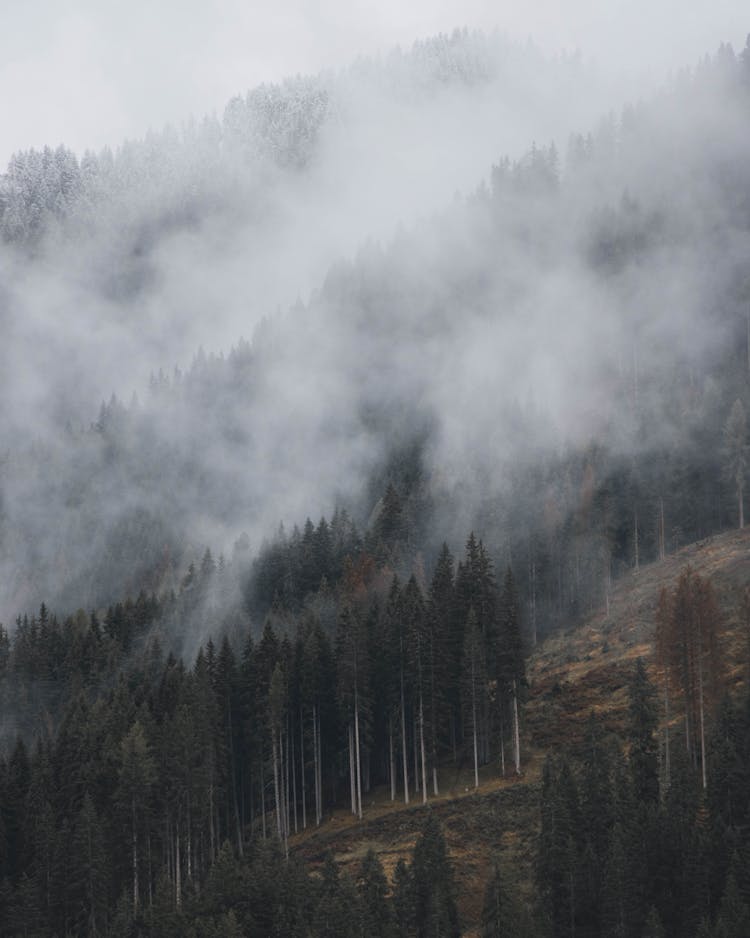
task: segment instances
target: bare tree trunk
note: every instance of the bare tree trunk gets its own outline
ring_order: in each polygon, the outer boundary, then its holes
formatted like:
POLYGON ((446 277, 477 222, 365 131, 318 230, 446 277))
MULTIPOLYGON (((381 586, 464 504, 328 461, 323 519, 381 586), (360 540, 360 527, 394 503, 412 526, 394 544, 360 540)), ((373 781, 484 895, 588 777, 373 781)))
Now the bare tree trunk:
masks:
POLYGON ((164 839, 166 856, 167 876, 170 882, 173 882, 174 878, 173 871, 173 865, 171 828, 169 813, 166 814, 165 821, 165 826, 164 839))
POLYGON ((670 744, 669 729, 670 714, 669 707, 669 696, 667 675, 665 670, 664 682, 665 696, 665 788, 668 789, 670 785, 671 775, 670 744))
POLYGON ((313 704, 313 733, 314 783, 315 795, 316 817, 316 826, 320 825, 321 818, 320 803, 319 780, 319 771, 318 773, 319 763, 318 732, 317 727, 317 705, 313 704))
POLYGON ((354 755, 353 732, 351 721, 348 725, 348 742, 349 752, 350 784, 351 810, 352 815, 357 815, 356 804, 356 787, 354 775, 354 755))
POLYGON ((292 787, 292 799, 294 823, 294 832, 298 834, 298 815, 297 792, 295 756, 294 733, 292 732, 291 717, 290 718, 290 727, 288 749, 290 750, 289 759, 289 772, 291 773, 292 787))
POLYGON ((302 707, 300 705, 299 721, 300 719, 300 763, 301 785, 302 811, 302 821, 303 829, 307 828, 306 811, 306 793, 305 770, 304 747, 304 728, 302 707))
POLYGON ((261 743, 260 754, 260 808, 261 826, 263 833, 263 840, 266 840, 267 836, 266 827, 266 782, 263 770, 263 747, 261 743))
POLYGON ((278 747, 276 731, 274 727, 271 732, 272 738, 272 754, 273 764, 275 805, 277 828, 277 833, 280 843, 283 839, 282 826, 280 780, 278 747))
POLYGON ((187 875, 187 881, 192 882, 192 830, 191 832, 192 825, 191 810, 190 793, 188 788, 187 797, 187 822, 186 845, 187 875))
MULTIPOLYGON (((472 675, 472 714, 473 736, 474 773, 475 783, 475 788, 479 788, 478 767, 478 751, 477 728, 477 717, 476 698, 473 672, 472 675)), ((472 665, 472 673, 473 671, 473 663, 472 665)))
POLYGON ((698 667, 699 689, 700 725, 701 761, 702 787, 705 791, 707 787, 706 755, 705 734, 704 707, 703 680, 702 670, 703 672, 702 662, 699 655, 698 667))
POLYGON ((289 733, 281 734, 281 750, 284 754, 284 803, 286 806, 285 818, 286 816, 286 824, 284 828, 285 839, 289 839, 289 832, 292 828, 291 819, 292 815, 291 796, 291 786, 289 783, 289 773, 291 772, 292 762, 289 751, 289 733))
POLYGON ((133 904, 134 912, 137 912, 139 905, 138 872, 137 826, 137 820, 135 794, 131 797, 132 836, 132 862, 133 884, 133 904))
POLYGON ((393 717, 391 713, 389 716, 389 764, 390 774, 391 802, 395 801, 396 795, 396 770, 393 737, 393 717))
POLYGON ((420 745, 422 768, 422 798, 423 804, 427 803, 427 789, 426 766, 424 732, 424 722, 423 697, 420 690, 419 709, 420 741, 420 745))
POLYGON ((180 831, 179 812, 176 824, 175 855, 175 902, 178 910, 181 906, 182 897, 181 868, 181 854, 180 831))
POLYGON ((634 557, 635 571, 639 572, 639 539, 638 516, 637 506, 634 511, 634 557))
POLYGON ((316 778, 318 802, 317 808, 318 818, 318 825, 322 820, 323 812, 322 767, 322 745, 320 723, 320 716, 319 711, 316 713, 317 719, 316 718, 317 748, 317 778, 316 778))
POLYGON ((209 844, 211 863, 215 858, 216 854, 215 847, 214 808, 214 792, 213 781, 211 781, 209 785, 209 844))
POLYGON ((283 814, 283 838, 285 857, 288 860, 289 852, 288 844, 289 826, 289 796, 288 773, 289 760, 288 759, 288 745, 285 747, 281 728, 279 728, 279 744, 281 756, 281 766, 286 765, 286 770, 281 779, 283 814))
POLYGON ((232 800, 232 807, 234 818, 235 831, 237 840, 237 847, 239 856, 243 857, 243 842, 237 791, 236 766, 233 731, 231 717, 231 703, 229 699, 227 701, 227 733, 229 744, 232 800))
POLYGON ((362 802, 361 769, 360 744, 359 723, 358 689, 355 682, 355 742, 356 764, 356 783, 357 805, 357 814, 360 821, 363 817, 362 802))
POLYGON ((408 767, 407 746, 406 731, 405 708, 404 677, 402 668, 401 673, 401 686, 400 690, 401 708, 401 724, 402 746, 403 778, 404 776, 404 803, 409 805, 409 786, 408 767))
POLYGON ((267 838, 266 818, 265 797, 265 784, 263 762, 263 756, 262 745, 261 748, 260 771, 261 808, 262 824, 262 835, 264 842, 267 838))
POLYGON ((151 833, 150 828, 147 837, 147 859, 148 881, 148 896, 149 906, 151 906, 153 901, 152 886, 153 881, 152 860, 151 833))
POLYGON ((504 778, 506 774, 504 739, 504 722, 502 716, 502 711, 501 709, 500 720, 500 758, 501 774, 504 778))
POLYGON ((416 715, 413 715, 412 728, 413 751, 415 788, 416 793, 420 793, 420 777, 418 751, 418 736, 417 719, 416 715))
POLYGON ((513 714, 514 753, 515 771, 517 775, 521 774, 520 738, 517 685, 515 678, 513 681, 513 696, 512 700, 513 714))

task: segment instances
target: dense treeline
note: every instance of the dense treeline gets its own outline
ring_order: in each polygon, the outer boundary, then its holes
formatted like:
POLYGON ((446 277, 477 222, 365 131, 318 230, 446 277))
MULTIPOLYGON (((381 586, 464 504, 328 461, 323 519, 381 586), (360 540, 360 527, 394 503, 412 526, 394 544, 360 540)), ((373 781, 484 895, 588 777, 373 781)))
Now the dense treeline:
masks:
MULTIPOLYGON (((438 827, 430 820, 409 865, 399 864, 390 882, 371 855, 354 883, 329 863, 312 877, 289 854, 290 835, 324 822, 336 805, 362 819, 376 785, 395 801, 428 803, 439 794, 445 773, 521 774, 524 763, 525 648, 609 600, 613 577, 744 519, 750 325, 744 244, 750 231, 747 120, 750 47, 738 58, 726 47, 653 106, 633 108, 570 143, 563 170, 555 146, 534 146, 522 160, 497 164, 489 182, 433 222, 337 265, 308 303, 268 322, 226 357, 199 353, 189 371, 153 377, 146 402, 109 400, 90 427, 71 426, 11 448, 1 462, 0 559, 5 602, 27 609, 33 597, 52 592, 59 619, 44 606, 0 636, 0 935, 4 938, 63 935, 456 935, 459 930, 451 871, 438 827), (557 425, 533 404, 513 401, 515 358, 543 381, 561 356, 576 303, 587 308, 569 332, 586 336, 582 404, 564 382, 557 387, 572 413, 557 425), (299 501, 317 517, 257 547, 241 530, 266 531, 311 474, 299 501), (228 561, 206 551, 183 572, 212 534, 235 546, 228 561), (519 325, 540 307, 550 314, 528 334, 519 325), (532 354, 546 329, 553 340, 540 360, 532 354), (715 151, 701 146, 714 126, 721 133, 715 151), (569 306, 543 306, 558 287, 569 306), (536 281, 549 269, 559 276, 539 292, 536 281), (450 551, 473 529, 459 561, 450 551)), ((583 753, 550 759, 544 774, 536 887, 526 911, 501 859, 489 879, 484 917, 485 935, 723 938, 747 935, 750 709, 722 696, 718 608, 710 583, 688 570, 659 603, 657 630, 658 707, 642 666, 635 671, 626 748, 590 727, 583 753)), ((146 174, 143 198, 168 189, 166 227, 203 217, 214 195, 185 202, 187 171, 174 174, 166 154, 178 152, 211 179, 191 129, 182 141, 151 141, 79 163, 64 149, 16 157, 1 190, 2 227, 8 240, 29 245, 56 223, 88 220, 114 191, 125 204, 146 174)), ((301 170, 333 105, 323 86, 302 79, 233 101, 221 129, 212 121, 201 132, 217 160, 229 150, 301 170)), ((482 41, 460 37, 413 52, 437 81, 484 81, 482 41)), ((154 236, 147 226, 134 238, 136 260, 154 236)))
MULTIPOLYGON (((639 661, 630 690, 630 717, 627 738, 627 761, 616 741, 605 737, 592 714, 578 763, 562 756, 549 758, 544 770, 539 848, 536 880, 545 935, 570 938, 575 935, 645 938, 715 938, 746 935, 750 924, 750 697, 745 689, 742 702, 724 698, 712 720, 706 755, 708 785, 705 791, 682 738, 672 742, 671 766, 666 766, 657 736, 659 706, 656 692, 639 661)), ((512 934, 498 929, 488 934, 512 934)))
MULTIPOLYGON (((46 704, 66 701, 58 727, 48 714, 35 733, 12 742, 0 767, 0 935, 295 935, 459 935, 452 869, 438 825, 430 818, 409 866, 402 861, 388 880, 374 855, 367 855, 354 881, 329 862, 313 877, 289 853, 288 838, 344 803, 361 816, 371 784, 390 785, 392 798, 426 800, 457 743, 469 762, 490 756, 498 771, 504 739, 513 752, 514 691, 524 678, 513 670, 514 589, 510 574, 498 598, 481 545, 471 540, 454 576, 448 555, 425 597, 414 578, 403 587, 394 579, 386 591, 361 568, 347 572, 348 593, 330 638, 320 621, 302 621, 295 637, 276 631, 271 623, 236 656, 228 638, 200 649, 192 668, 162 652, 154 636, 132 653, 153 625, 158 608, 147 598, 110 609, 103 621, 82 615, 60 626, 46 610, 0 639, 3 690, 18 694, 39 684, 46 704), (435 641, 446 643, 436 661, 435 641), (489 657, 485 638, 495 635, 489 657), (458 629, 468 602, 465 629, 458 629)), ((660 697, 639 660, 632 677, 626 738, 605 737, 593 715, 576 756, 550 755, 544 770, 535 884, 523 883, 504 857, 487 872, 483 935, 720 938, 745 935, 749 923, 750 701, 706 698, 704 760, 695 757, 689 732, 691 697, 676 697, 668 718, 679 732, 668 742, 669 722, 659 719, 660 697)), ((699 615, 707 585, 687 571, 673 590, 672 616, 699 615)))
MULTIPOLYGON (((363 552, 346 559, 340 589, 321 602, 318 617, 307 608, 296 623, 271 615, 259 640, 248 634, 238 655, 226 634, 218 650, 211 641, 199 650, 192 669, 161 649, 160 624, 199 591, 205 593, 220 573, 208 554, 198 571, 190 570, 180 593, 160 601, 145 596, 110 608, 102 618, 81 613, 61 623, 42 606, 38 616, 18 621, 12 637, 0 632, 0 679, 5 713, 18 713, 24 733, 14 744, 2 771, 2 850, 6 935, 38 927, 27 934, 101 933, 121 892, 126 891, 131 912, 155 915, 167 887, 177 913, 209 875, 213 864, 244 856, 249 844, 275 839, 287 855, 289 834, 322 822, 332 806, 345 799, 359 818, 374 784, 390 784, 391 798, 422 800, 439 792, 438 766, 449 760, 472 759, 477 786, 479 765, 494 761, 497 771, 512 771, 521 772, 520 725, 525 680, 517 597, 510 569, 498 590, 484 547, 471 536, 458 567, 445 547, 426 592, 413 575, 404 586, 363 552)), ((421 910, 416 920, 426 923, 434 913, 421 910)), ((417 890, 413 902, 432 903, 417 890)), ((456 934, 455 909, 446 914, 456 934)))

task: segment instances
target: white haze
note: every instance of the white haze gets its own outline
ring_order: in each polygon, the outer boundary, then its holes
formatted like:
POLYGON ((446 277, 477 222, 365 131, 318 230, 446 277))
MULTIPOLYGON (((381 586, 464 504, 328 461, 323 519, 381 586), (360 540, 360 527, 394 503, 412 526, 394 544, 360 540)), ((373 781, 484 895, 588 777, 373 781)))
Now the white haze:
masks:
POLYGON ((638 133, 577 177, 571 172, 560 203, 509 200, 498 231, 452 196, 472 193, 503 153, 519 159, 532 144, 556 141, 562 163, 570 132, 593 130, 600 151, 607 151, 607 111, 618 113, 627 98, 619 82, 574 60, 555 61, 515 50, 511 67, 490 83, 444 86, 414 99, 349 79, 339 89, 337 120, 326 124, 308 168, 292 172, 271 168, 219 182, 236 188, 237 213, 209 214, 195 225, 158 232, 145 251, 148 275, 133 293, 103 290, 101 274, 126 263, 118 252, 126 212, 134 226, 159 215, 158 192, 127 191, 114 214, 104 206, 91 239, 52 236, 41 255, 26 263, 8 251, 2 256, 4 447, 33 460, 26 439, 39 440, 40 465, 31 472, 12 461, 3 507, 11 532, 32 531, 32 550, 5 543, 0 611, 5 618, 40 601, 59 581, 81 583, 81 604, 98 595, 85 572, 108 549, 108 532, 138 507, 179 520, 188 548, 228 549, 244 529, 255 547, 279 519, 294 522, 332 510, 337 500, 354 502, 391 443, 382 425, 397 437, 424 422, 435 494, 450 502, 457 537, 482 498, 501 492, 514 462, 523 460, 542 434, 512 425, 513 401, 539 413, 550 447, 582 443, 611 422, 629 378, 629 355, 637 338, 645 375, 661 354, 682 342, 685 358, 709 358, 718 336, 710 318, 712 294, 733 278, 746 246, 746 235, 735 231, 712 170, 725 152, 733 159, 748 155, 747 125, 719 87, 705 99, 666 94, 642 114, 638 133), (124 461, 111 470, 96 441, 70 446, 60 428, 69 415, 85 427, 112 390, 127 401, 133 389, 143 398, 149 372, 188 364, 199 345, 216 352, 256 333, 255 360, 244 378, 252 390, 222 395, 212 407, 146 402, 143 413, 154 446, 141 449, 149 468, 124 461), (654 244, 642 264, 602 280, 586 263, 586 247, 601 211, 619 206, 624 189, 640 201, 644 214, 668 209, 668 223, 681 226, 654 244), (707 258, 701 254, 712 226, 726 233, 728 241, 707 258), (174 452, 189 472, 168 476, 174 452), (258 331, 259 321, 279 307, 283 312, 258 331), (47 572, 34 583, 34 563, 47 572), (299 295, 304 305, 286 313, 299 295))
POLYGON ((293 0, 268 5, 237 0, 214 2, 163 0, 157 5, 138 0, 123 4, 94 0, 3 2, 0 33, 0 82, 4 92, 0 113, 0 165, 15 149, 64 143, 78 151, 116 145, 125 137, 141 137, 149 129, 221 109, 229 96, 263 81, 276 81, 287 75, 346 65, 357 54, 376 55, 398 44, 408 49, 415 37, 445 32, 463 24, 489 31, 496 28, 523 42, 529 35, 547 54, 579 50, 606 70, 661 79, 667 69, 679 68, 727 40, 741 48, 747 28, 746 5, 738 0, 693 0, 687 5, 677 0, 604 0, 535 1, 522 4, 510 0, 414 0, 410 4, 293 0))
MULTIPOLYGON (((14 298, 14 321, 24 326, 6 348, 6 420, 23 425, 65 400, 80 411, 114 392, 125 398, 145 388, 150 373, 188 364, 199 347, 215 352, 225 351, 241 336, 250 337, 260 319, 307 297, 336 259, 352 255, 366 239, 389 240, 397 230, 439 210, 457 193, 471 191, 501 156, 520 157, 532 143, 556 142, 562 157, 570 133, 591 128, 610 108, 617 112, 628 99, 624 87, 601 70, 575 59, 548 59, 532 48, 490 41, 497 70, 491 81, 470 85, 444 83, 406 95, 388 80, 401 78, 400 56, 361 70, 323 78, 337 105, 333 118, 325 123, 310 165, 301 173, 279 173, 276 169, 241 170, 218 185, 236 186, 236 216, 207 214, 197 225, 161 233, 148 255, 149 280, 134 297, 112 299, 91 283, 104 269, 123 265, 119 230, 151 224, 172 196, 150 188, 144 195, 137 179, 113 208, 105 205, 91 244, 59 243, 29 269, 11 259, 2 279, 14 298), (27 373, 47 376, 29 383, 27 373)), ((170 190, 185 185, 177 165, 170 190)))

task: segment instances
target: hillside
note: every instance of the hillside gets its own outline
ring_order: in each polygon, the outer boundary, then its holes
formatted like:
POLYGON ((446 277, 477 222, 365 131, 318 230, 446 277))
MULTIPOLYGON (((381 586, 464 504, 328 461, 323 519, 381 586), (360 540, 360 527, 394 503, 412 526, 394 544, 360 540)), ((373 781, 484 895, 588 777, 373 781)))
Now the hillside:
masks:
POLYGON ((459 30, 378 62, 262 86, 231 101, 224 117, 78 159, 63 147, 15 155, 0 190, 0 484, 0 938, 458 938, 462 932, 489 938, 747 938, 750 928, 750 536, 742 527, 750 445, 750 41, 739 56, 726 44, 643 100, 624 106, 574 58, 544 59, 528 47, 459 30))
POLYGON ((533 877, 540 813, 540 772, 547 753, 563 748, 578 750, 591 712, 606 731, 621 735, 627 714, 628 690, 636 658, 643 657, 655 679, 653 659, 654 616, 660 591, 672 589, 682 570, 689 565, 696 573, 712 578, 723 612, 722 647, 727 667, 727 689, 736 692, 750 663, 750 633, 741 619, 742 592, 750 585, 750 528, 714 536, 683 548, 618 580, 611 593, 609 615, 604 608, 594 611, 580 625, 544 640, 531 654, 527 671, 529 686, 525 715, 524 768, 522 778, 499 778, 496 765, 484 766, 479 792, 473 789, 469 765, 444 766, 440 773, 441 797, 430 797, 429 805, 391 803, 386 789, 377 789, 368 797, 365 818, 360 823, 345 809, 336 809, 319 829, 311 828, 290 840, 292 851, 317 865, 330 850, 341 865, 354 874, 368 849, 375 850, 389 876, 400 858, 408 859, 424 823, 425 811, 430 810, 440 819, 457 873, 459 907, 468 935, 476 935, 492 854, 500 850, 526 890, 533 877))

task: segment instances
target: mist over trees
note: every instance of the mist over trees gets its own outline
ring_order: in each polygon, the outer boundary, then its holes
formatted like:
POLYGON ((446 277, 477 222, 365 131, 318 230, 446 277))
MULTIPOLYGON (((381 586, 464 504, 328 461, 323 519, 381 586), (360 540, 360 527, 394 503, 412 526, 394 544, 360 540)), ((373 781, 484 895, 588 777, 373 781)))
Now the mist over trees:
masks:
MULTIPOLYGON (((499 566, 513 565, 521 600, 539 635, 607 598, 612 577, 642 561, 736 523, 742 446, 729 411, 746 396, 745 332, 748 295, 741 247, 748 224, 741 193, 747 189, 746 60, 725 49, 652 100, 605 120, 588 136, 572 137, 565 155, 554 146, 535 146, 518 161, 501 160, 475 193, 382 245, 371 241, 352 259, 339 261, 309 300, 267 320, 224 355, 198 351, 190 368, 156 372, 131 401, 112 398, 88 418, 53 417, 40 405, 10 439, 3 465, 5 618, 49 600, 71 609, 106 603, 141 589, 170 590, 207 548, 236 561, 236 596, 244 592, 250 562, 283 519, 294 549, 293 524, 345 509, 363 538, 378 539, 378 508, 390 485, 403 504, 399 548, 405 572, 416 549, 432 564, 444 539, 457 550, 467 530, 476 529, 499 566)), ((266 604, 290 588, 297 603, 317 582, 299 584, 295 575, 266 589, 266 604)))
MULTIPOLYGON (((523 779, 529 755, 527 658, 537 644, 609 605, 617 579, 707 536, 743 526, 750 368, 750 43, 739 56, 726 44, 648 99, 593 116, 595 95, 499 153, 502 90, 516 82, 533 101, 581 89, 591 74, 575 57, 553 61, 494 36, 457 31, 343 70, 261 86, 230 100, 223 115, 80 158, 63 147, 16 153, 0 182, 0 323, 9 340, 0 348, 4 406, 0 423, 0 938, 64 935, 460 935, 456 879, 438 815, 446 778, 471 777, 466 790, 523 779), (337 807, 364 825, 376 792, 425 813, 411 860, 386 871, 369 852, 351 877, 329 856, 307 867, 294 856, 295 837, 326 824, 337 807), (442 165, 436 157, 466 112, 466 132, 442 165), (385 158, 401 145, 411 176, 385 158)), ((593 717, 578 751, 549 754, 541 779, 534 882, 519 883, 501 855, 486 876, 482 934, 696 938, 744 934, 748 919, 749 719, 745 700, 726 696, 720 609, 711 580, 688 568, 661 596, 656 614, 654 684, 642 662, 634 662, 623 737, 604 736, 593 717)))

